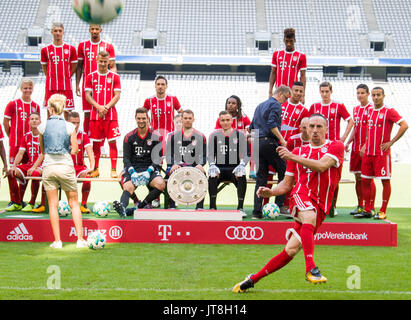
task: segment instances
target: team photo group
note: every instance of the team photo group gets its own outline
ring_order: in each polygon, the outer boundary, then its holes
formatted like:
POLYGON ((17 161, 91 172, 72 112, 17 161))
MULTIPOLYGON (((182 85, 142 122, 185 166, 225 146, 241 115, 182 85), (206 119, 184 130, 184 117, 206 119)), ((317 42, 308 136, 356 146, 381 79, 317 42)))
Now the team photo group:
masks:
MULTIPOLYGON (((21 97, 8 103, 4 111, 3 130, 1 134, 0 152, 8 182, 10 201, 4 211, 45 212, 47 204, 54 239, 51 248, 63 248, 60 236, 58 206, 60 189, 66 193, 78 237, 77 248, 86 247, 82 224, 82 214, 90 213, 87 203, 93 180, 104 176, 119 180, 122 190, 120 199, 109 199, 121 218, 134 215, 137 210, 160 207, 160 194, 167 194, 167 180, 181 168, 192 167, 208 179, 209 210, 217 210, 219 185, 223 183, 233 183, 237 191, 237 210, 245 217, 244 203, 249 181, 254 182, 252 220, 263 219, 263 208, 273 196, 280 214, 294 220, 294 226, 287 231, 287 243, 284 250, 270 260, 260 271, 234 286, 233 292, 243 292, 252 287, 262 278, 287 265, 302 248, 304 253, 307 281, 314 283, 327 282, 313 260, 314 236, 328 214, 331 218, 337 215, 338 193, 345 153, 350 152, 349 169, 355 179, 357 202, 352 213, 353 219, 386 219, 391 190, 391 147, 408 129, 407 123, 395 109, 385 104, 383 87, 370 88, 365 84, 359 82, 354 93, 359 104, 350 111, 343 103, 332 100, 333 84, 326 81, 319 84, 318 91, 318 102, 307 106, 305 100, 307 59, 305 54, 295 49, 296 29, 288 28, 283 31, 283 49, 273 53, 267 100, 256 102, 253 115, 249 118, 243 111, 241 98, 228 92, 225 105, 209 126, 215 129, 208 137, 194 127, 199 120, 191 108, 183 108, 177 97, 167 92, 168 78, 159 74, 154 81, 153 96, 147 98, 142 106, 128 106, 128 111, 135 119, 135 129, 125 134, 123 141, 118 141, 122 134, 116 107, 121 98, 121 73, 117 73, 114 45, 102 40, 102 26, 95 24, 89 26, 90 39, 79 44, 77 48, 64 41, 64 24, 54 22, 51 31, 53 42, 41 49, 41 65, 46 78, 44 93, 45 98, 42 107, 31 99, 35 81, 24 77, 20 84, 21 97), (101 150, 107 139, 111 171, 103 173, 100 167, 101 150), (382 204, 376 209, 376 180, 382 180, 382 204), (144 185, 149 191, 144 199, 138 199, 135 190, 144 185), (31 199, 27 202, 23 201, 25 191, 31 179, 31 199), (118 143, 123 143, 123 164, 118 164, 118 143), (81 98, 81 106, 74 105, 74 94, 81 98), (83 178, 80 198, 77 183, 78 178, 83 178), (41 108, 47 109, 47 119, 41 119, 41 108), (391 138, 394 124, 398 125, 398 132, 391 138), (41 189, 41 202, 36 207, 36 199, 41 189), (3 139, 8 139, 9 151, 5 150, 3 139), (340 129, 342 121, 346 122, 344 132, 340 129)), ((178 200, 168 197, 165 209, 177 209, 178 200)), ((196 210, 205 209, 204 198, 196 202, 196 210)), ((118 184, 109 186, 118 189, 118 184)))

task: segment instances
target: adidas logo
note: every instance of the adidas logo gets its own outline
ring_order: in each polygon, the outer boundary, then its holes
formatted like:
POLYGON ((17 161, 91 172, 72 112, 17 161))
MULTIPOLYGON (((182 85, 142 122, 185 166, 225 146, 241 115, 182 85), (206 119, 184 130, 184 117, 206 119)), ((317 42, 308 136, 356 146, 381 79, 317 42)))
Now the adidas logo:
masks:
POLYGON ((20 223, 19 225, 12 230, 6 238, 7 240, 22 241, 26 241, 33 240, 33 236, 30 234, 29 233, 23 223, 20 223))

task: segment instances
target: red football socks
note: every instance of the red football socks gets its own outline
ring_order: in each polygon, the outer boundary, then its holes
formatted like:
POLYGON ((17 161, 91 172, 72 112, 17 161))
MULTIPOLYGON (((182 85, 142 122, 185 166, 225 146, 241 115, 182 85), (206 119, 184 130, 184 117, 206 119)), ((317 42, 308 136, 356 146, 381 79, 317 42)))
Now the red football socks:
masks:
POLYGON ((112 141, 108 143, 109 147, 109 151, 111 162, 111 167, 112 169, 116 169, 117 165, 117 161, 118 153, 117 148, 116 141, 112 141))
POLYGON ((315 227, 311 224, 302 224, 300 235, 303 249, 306 266, 306 271, 307 273, 316 266, 315 265, 313 258, 314 250, 314 233, 315 227))
POLYGON ((382 205, 380 211, 386 213, 387 208, 391 193, 391 187, 390 180, 382 180, 383 189, 382 196, 382 205))
POLYGON ((294 257, 290 257, 284 249, 283 251, 274 257, 257 273, 251 276, 251 278, 254 284, 256 283, 262 278, 280 269, 289 263, 293 258, 294 257))

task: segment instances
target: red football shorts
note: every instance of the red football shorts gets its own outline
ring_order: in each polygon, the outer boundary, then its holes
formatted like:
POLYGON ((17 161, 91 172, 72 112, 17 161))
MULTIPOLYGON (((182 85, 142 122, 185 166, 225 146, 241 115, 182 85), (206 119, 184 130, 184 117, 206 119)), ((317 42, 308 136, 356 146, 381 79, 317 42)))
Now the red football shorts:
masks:
POLYGON ((319 207, 317 203, 310 198, 304 194, 293 194, 290 198, 290 203, 289 205, 290 213, 295 219, 293 227, 287 230, 286 235, 286 239, 289 240, 292 234, 301 242, 300 232, 301 230, 302 224, 299 220, 298 215, 299 212, 303 212, 301 214, 305 211, 311 210, 316 212, 316 225, 314 230, 314 234, 315 234, 325 219, 326 213, 319 207))
POLYGON ((106 139, 109 141, 114 140, 120 137, 121 136, 119 128, 118 121, 116 120, 90 120, 90 128, 89 126, 90 138, 92 140, 99 141, 103 141, 106 139))
POLYGON ((74 110, 74 106, 73 91, 71 90, 47 90, 47 88, 45 92, 44 105, 43 105, 46 109, 48 106, 48 101, 53 94, 61 94, 65 96, 67 98, 65 110, 69 111, 70 110, 74 110))
MULTIPOLYGON (((32 168, 33 164, 34 163, 24 163, 26 164, 21 164, 17 166, 17 170, 22 174, 24 180, 22 182, 24 185, 26 182, 25 178, 28 174, 27 173, 30 168, 32 168)), ((39 177, 41 177, 42 171, 42 167, 37 167, 35 171, 34 169, 32 176, 39 177)))
POLYGON ((82 91, 82 108, 83 112, 90 112, 92 108, 91 104, 87 101, 86 97, 86 93, 84 89, 82 91))
POLYGON ((350 161, 350 167, 349 169, 351 173, 361 173, 361 169, 362 157, 360 156, 360 152, 351 152, 350 161))
POLYGON ((391 163, 391 157, 390 153, 386 153, 388 154, 374 156, 368 155, 364 155, 362 159, 361 172, 361 177, 370 179, 374 178, 379 179, 390 179, 391 177, 392 166, 391 163))
POLYGON ((77 178, 84 172, 85 172, 89 169, 84 165, 74 165, 75 173, 77 178))

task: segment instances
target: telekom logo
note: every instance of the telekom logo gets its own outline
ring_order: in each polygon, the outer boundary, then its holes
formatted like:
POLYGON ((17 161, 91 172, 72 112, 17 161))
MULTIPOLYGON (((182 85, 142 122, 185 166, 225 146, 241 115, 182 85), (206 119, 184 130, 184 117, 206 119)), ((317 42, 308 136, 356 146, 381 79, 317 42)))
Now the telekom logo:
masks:
POLYGON ((159 225, 158 228, 158 235, 163 238, 161 238, 161 241, 167 241, 169 240, 168 237, 171 236, 171 229, 172 231, 171 225, 159 225))

